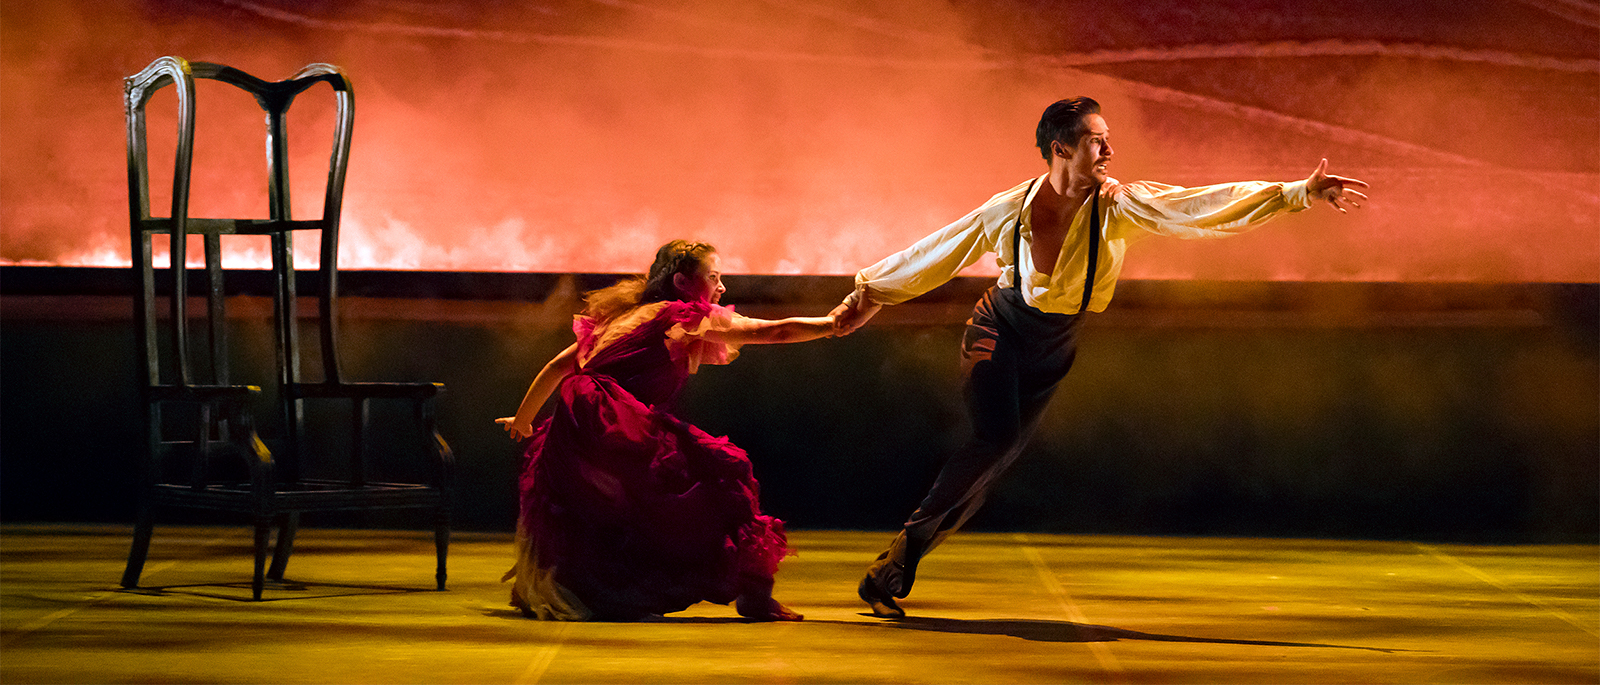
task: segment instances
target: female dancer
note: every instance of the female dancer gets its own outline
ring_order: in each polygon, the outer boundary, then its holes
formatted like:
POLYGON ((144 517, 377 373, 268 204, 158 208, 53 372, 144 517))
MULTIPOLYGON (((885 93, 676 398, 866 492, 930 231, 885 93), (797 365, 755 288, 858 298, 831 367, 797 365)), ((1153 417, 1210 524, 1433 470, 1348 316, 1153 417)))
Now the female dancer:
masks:
POLYGON ((515 416, 498 420, 515 439, 529 439, 521 472, 516 564, 503 580, 514 580, 510 602, 529 617, 551 620, 632 620, 679 611, 701 601, 735 605, 739 615, 756 620, 799 620, 803 617, 772 599, 773 575, 788 550, 782 522, 761 513, 750 462, 743 450, 676 418, 669 410, 687 379, 701 363, 726 364, 734 359, 741 344, 797 342, 833 335, 833 317, 792 318, 772 321, 743 317, 717 304, 723 292, 718 255, 710 245, 677 240, 660 247, 648 275, 587 294, 585 311, 574 319, 577 341, 557 355, 536 375, 515 416), (552 392, 558 395, 549 412, 539 411, 552 392))

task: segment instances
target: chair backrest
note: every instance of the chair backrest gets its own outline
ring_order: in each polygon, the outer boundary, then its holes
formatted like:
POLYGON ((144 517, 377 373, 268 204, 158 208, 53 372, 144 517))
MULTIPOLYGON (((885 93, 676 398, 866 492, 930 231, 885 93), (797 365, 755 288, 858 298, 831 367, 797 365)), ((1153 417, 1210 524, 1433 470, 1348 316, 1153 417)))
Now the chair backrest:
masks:
MULTIPOLYGON (((335 65, 311 64, 283 82, 267 82, 231 67, 168 56, 158 59, 125 82, 132 261, 138 284, 134 300, 138 343, 146 389, 183 389, 199 385, 228 385, 226 304, 221 242, 223 235, 270 236, 278 380, 280 392, 302 382, 297 299, 301 289, 294 264, 293 235, 300 230, 320 230, 319 272, 314 284, 319 305, 321 366, 324 383, 340 384, 341 372, 338 358, 337 265, 341 206, 354 117, 353 93, 350 81, 335 65), (188 216, 196 113, 195 79, 213 79, 248 91, 266 114, 269 216, 265 219, 200 218, 188 216), (317 83, 328 83, 335 93, 337 109, 333 144, 321 218, 293 221, 291 211, 286 118, 295 97, 317 83), (151 217, 145 107, 155 93, 167 85, 175 86, 178 102, 178 125, 171 207, 168 217, 151 217), (188 235, 199 235, 204 240, 206 313, 207 339, 204 363, 198 362, 191 345, 190 276, 186 261, 188 235), (152 264, 152 235, 170 235, 171 262, 163 280, 170 296, 169 341, 163 351, 157 312, 157 273, 152 264)), ((285 401, 291 444, 300 428, 300 402, 285 401)))

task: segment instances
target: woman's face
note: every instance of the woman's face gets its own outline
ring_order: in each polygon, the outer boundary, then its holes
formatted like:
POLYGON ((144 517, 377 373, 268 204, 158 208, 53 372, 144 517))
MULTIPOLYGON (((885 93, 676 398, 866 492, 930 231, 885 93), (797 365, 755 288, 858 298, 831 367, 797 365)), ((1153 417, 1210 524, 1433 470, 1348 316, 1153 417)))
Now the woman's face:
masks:
POLYGON ((721 296, 726 290, 721 281, 720 258, 718 254, 712 252, 700 263, 694 273, 675 275, 675 284, 688 300, 706 301, 714 304, 719 302, 721 296))

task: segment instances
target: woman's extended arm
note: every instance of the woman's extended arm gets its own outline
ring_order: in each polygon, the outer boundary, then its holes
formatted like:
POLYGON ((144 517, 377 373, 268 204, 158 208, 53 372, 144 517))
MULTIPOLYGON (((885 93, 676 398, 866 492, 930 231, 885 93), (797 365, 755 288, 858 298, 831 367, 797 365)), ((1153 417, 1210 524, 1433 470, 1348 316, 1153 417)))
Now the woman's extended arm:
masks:
POLYGON ((732 328, 725 330, 707 330, 702 337, 715 342, 729 344, 767 344, 801 342, 832 336, 834 332, 834 315, 820 317, 793 317, 777 320, 768 320, 739 317, 732 328))
POLYGON ((532 382, 514 417, 497 418, 497 423, 502 424, 515 440, 528 439, 532 434, 532 421, 546 400, 562 380, 576 371, 577 345, 573 344, 566 348, 545 365, 532 382))

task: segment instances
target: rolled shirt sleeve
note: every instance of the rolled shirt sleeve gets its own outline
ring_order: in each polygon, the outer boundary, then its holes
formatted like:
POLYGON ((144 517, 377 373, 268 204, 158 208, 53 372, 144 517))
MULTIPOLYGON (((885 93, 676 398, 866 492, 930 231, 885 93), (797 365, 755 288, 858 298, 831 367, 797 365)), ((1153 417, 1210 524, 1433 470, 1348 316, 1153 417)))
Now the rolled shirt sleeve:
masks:
POLYGON ((1108 236, 1135 238, 1139 232, 1188 239, 1220 238, 1246 232, 1283 213, 1300 211, 1311 205, 1304 180, 1288 183, 1252 181, 1187 188, 1146 181, 1118 185, 1113 188, 1106 229, 1108 236))

